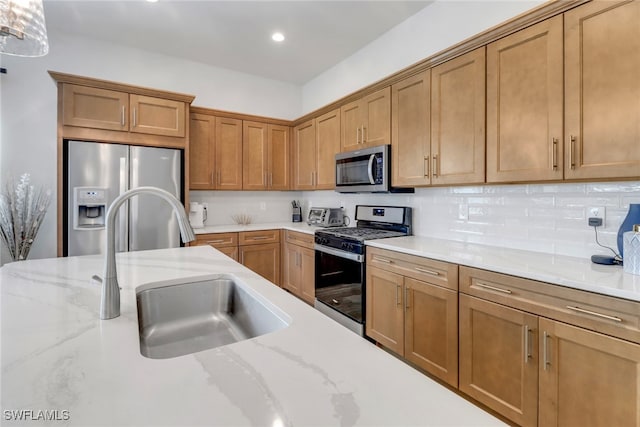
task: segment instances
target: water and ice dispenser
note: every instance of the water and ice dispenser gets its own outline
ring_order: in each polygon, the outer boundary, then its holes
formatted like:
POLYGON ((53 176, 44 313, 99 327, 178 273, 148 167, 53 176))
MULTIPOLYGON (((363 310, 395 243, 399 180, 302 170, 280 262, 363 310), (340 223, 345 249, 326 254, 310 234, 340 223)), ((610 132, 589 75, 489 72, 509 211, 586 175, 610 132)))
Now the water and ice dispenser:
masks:
POLYGON ((73 220, 73 228, 76 230, 96 230, 105 228, 105 221, 107 209, 108 197, 108 190, 105 188, 91 187, 74 187, 73 220))

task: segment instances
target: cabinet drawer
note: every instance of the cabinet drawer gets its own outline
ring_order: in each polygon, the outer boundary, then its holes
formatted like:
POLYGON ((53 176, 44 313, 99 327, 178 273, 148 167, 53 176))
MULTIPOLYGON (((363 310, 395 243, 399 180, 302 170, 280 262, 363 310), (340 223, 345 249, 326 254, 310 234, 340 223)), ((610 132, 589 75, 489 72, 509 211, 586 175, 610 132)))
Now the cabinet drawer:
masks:
POLYGON ((246 245, 268 243, 278 243, 280 240, 280 230, 262 230, 258 231, 240 232, 239 235, 239 246, 246 245))
POLYGON ((292 244, 304 247, 311 249, 314 249, 314 234, 309 234, 287 230, 284 230, 284 238, 286 242, 292 244))
POLYGON ((460 292, 550 318, 635 342, 640 344, 640 303, 565 287, 478 269, 460 266, 460 292))
POLYGON ((196 238, 196 245, 209 245, 218 248, 229 247, 233 247, 238 245, 238 233, 233 232, 231 233, 217 233, 197 235, 196 238))
POLYGON ((458 290, 458 265, 412 255, 376 248, 369 247, 367 250, 367 265, 377 267, 381 269, 399 274, 439 286, 455 290, 458 290))

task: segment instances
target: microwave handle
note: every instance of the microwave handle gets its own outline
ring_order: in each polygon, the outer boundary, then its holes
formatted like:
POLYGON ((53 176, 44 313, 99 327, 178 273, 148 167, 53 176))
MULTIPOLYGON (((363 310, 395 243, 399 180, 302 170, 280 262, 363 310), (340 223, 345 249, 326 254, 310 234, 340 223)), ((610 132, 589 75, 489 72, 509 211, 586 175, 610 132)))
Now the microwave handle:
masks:
POLYGON ((375 154, 371 154, 371 155, 368 162, 368 175, 370 182, 371 185, 375 184, 375 180, 373 174, 373 166, 376 156, 375 154))

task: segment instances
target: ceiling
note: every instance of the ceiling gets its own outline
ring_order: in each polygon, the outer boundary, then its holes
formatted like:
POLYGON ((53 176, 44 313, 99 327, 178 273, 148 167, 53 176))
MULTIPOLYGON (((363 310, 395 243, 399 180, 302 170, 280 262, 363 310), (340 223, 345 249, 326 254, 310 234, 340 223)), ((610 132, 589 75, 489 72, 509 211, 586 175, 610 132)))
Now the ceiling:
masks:
POLYGON ((430 1, 411 0, 375 1, 362 0, 352 1, 297 0, 281 1, 219 1, 159 0, 156 4, 140 0, 111 0, 107 1, 85 0, 44 0, 44 6, 47 26, 50 32, 56 31, 81 37, 101 40, 204 63, 237 71, 301 85, 348 57, 390 29, 425 7, 430 1), (280 44, 271 41, 273 31, 281 31, 287 38, 280 44))

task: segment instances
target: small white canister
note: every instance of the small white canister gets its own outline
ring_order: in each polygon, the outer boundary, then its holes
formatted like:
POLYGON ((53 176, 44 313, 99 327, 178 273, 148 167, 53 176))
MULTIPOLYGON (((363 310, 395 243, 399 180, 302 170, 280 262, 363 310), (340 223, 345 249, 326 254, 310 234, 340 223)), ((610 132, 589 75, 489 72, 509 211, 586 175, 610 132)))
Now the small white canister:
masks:
POLYGON ((625 232, 623 235, 623 251, 624 255, 623 266, 625 272, 637 275, 640 275, 640 224, 633 225, 632 231, 625 232))

